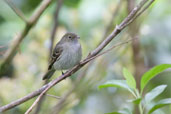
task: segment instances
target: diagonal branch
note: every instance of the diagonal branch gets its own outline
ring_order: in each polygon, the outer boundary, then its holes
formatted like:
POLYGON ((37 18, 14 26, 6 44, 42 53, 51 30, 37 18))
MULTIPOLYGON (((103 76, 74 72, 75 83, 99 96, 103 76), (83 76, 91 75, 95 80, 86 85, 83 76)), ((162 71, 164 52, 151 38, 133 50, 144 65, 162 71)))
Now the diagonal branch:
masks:
POLYGON ((38 103, 43 96, 48 90, 61 81, 67 78, 68 77, 69 77, 81 68, 86 64, 91 61, 100 56, 110 51, 115 48, 124 44, 126 44, 131 41, 133 40, 131 39, 125 42, 121 43, 120 43, 114 46, 113 46, 107 50, 101 53, 94 56, 90 57, 89 56, 78 64, 78 65, 74 67, 70 70, 68 71, 63 75, 59 76, 59 78, 57 78, 50 83, 50 84, 38 97, 32 105, 26 112, 25 114, 29 114, 37 103, 38 103))
POLYGON ((129 22, 124 25, 125 26, 127 26, 131 23, 138 17, 149 7, 150 7, 150 5, 156 0, 152 0, 148 2, 143 8, 143 9, 140 10, 129 22))
POLYGON ((21 10, 18 9, 11 1, 12 0, 5 0, 5 1, 17 15, 26 23, 28 22, 28 21, 21 10))
POLYGON ((133 18, 134 18, 134 17, 137 13, 144 5, 148 0, 142 0, 129 14, 121 23, 118 27, 117 25, 116 27, 112 33, 99 45, 96 49, 92 51, 90 55, 93 56, 99 53, 112 39, 118 35, 121 31, 122 30, 127 26, 131 23, 133 23, 129 21, 133 18), (127 24, 128 22, 129 24, 127 24))
MULTIPOLYGON (((53 83, 54 80, 50 82, 39 89, 31 93, 26 96, 15 101, 10 103, 11 104, 8 104, 4 106, 0 107, 0 112, 3 112, 12 108, 25 102, 35 97, 36 96, 37 96, 42 92, 49 86, 53 83)), ((115 48, 124 44, 127 44, 130 40, 131 42, 131 39, 127 41, 122 43, 119 43, 115 45, 109 49, 100 54, 86 60, 85 61, 87 63, 92 60, 95 59, 95 58, 100 56, 106 53, 114 48, 115 48)), ((83 63, 82 63, 79 65, 83 64, 84 62, 83 60, 83 63)))
POLYGON ((117 36, 126 26, 123 26, 127 23, 132 19, 135 15, 143 6, 148 0, 144 0, 139 3, 141 4, 138 4, 124 20, 120 25, 116 26, 116 28, 114 30, 102 43, 94 50, 83 60, 77 65, 70 70, 65 73, 65 74, 58 77, 54 80, 53 80, 36 91, 33 92, 23 98, 22 98, 11 103, 4 106, 0 107, 0 112, 2 112, 6 110, 10 109, 36 96, 39 95, 39 96, 33 104, 29 109, 27 112, 30 113, 33 108, 39 101, 42 96, 51 88, 58 83, 63 80, 70 76, 81 68, 90 61, 87 60, 94 56, 98 54, 100 52, 101 52, 104 47, 109 44, 109 42, 117 36))
POLYGON ((104 40, 109 32, 109 31, 113 26, 114 25, 113 22, 115 21, 115 17, 116 17, 121 8, 122 2, 122 0, 119 0, 117 4, 115 9, 114 10, 111 18, 106 28, 102 38, 104 40))
POLYGON ((11 48, 6 52, 5 58, 1 66, 1 67, 3 70, 7 68, 8 67, 8 63, 10 63, 14 57, 17 52, 17 50, 19 46, 23 40, 29 32, 31 29, 36 23, 41 15, 51 2, 53 0, 43 0, 41 4, 40 5, 33 14, 30 18, 26 24, 24 28, 20 34, 20 35, 17 36, 16 40, 13 44, 11 48))

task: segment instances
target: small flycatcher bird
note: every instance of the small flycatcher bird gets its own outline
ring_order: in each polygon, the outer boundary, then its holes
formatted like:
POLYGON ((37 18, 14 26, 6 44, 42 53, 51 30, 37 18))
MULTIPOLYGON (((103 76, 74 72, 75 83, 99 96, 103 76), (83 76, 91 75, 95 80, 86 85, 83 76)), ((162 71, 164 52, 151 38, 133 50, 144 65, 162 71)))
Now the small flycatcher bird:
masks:
MULTIPOLYGON (((43 80, 48 79, 53 75, 56 70, 66 70, 71 68, 80 62, 80 61, 82 57, 82 50, 81 45, 78 40, 79 38, 80 40, 80 37, 74 33, 66 33, 62 38, 56 45, 51 56, 50 63, 48 67, 48 72, 43 76, 43 80)), ((62 73, 63 75, 63 72, 62 73)))

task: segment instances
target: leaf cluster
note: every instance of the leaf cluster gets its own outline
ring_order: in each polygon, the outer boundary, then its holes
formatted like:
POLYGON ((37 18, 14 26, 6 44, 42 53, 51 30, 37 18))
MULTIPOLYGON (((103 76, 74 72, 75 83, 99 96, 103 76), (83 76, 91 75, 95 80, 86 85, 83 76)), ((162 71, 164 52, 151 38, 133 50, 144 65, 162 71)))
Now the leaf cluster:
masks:
MULTIPOLYGON (((141 87, 140 93, 137 88, 136 82, 133 75, 125 68, 123 68, 123 75, 125 78, 125 80, 110 80, 103 84, 99 86, 99 89, 111 87, 122 88, 126 90, 131 93, 134 97, 134 99, 130 100, 127 101, 130 102, 131 102, 135 104, 135 105, 139 105, 139 110, 141 114, 144 114, 145 109, 146 110, 146 114, 150 114, 158 109, 170 104, 171 104, 171 98, 166 98, 154 103, 154 101, 153 100, 158 96, 166 89, 167 85, 160 85, 156 87, 147 93, 146 92, 144 96, 143 97, 144 89, 152 78, 156 77, 158 74, 165 70, 169 68, 171 68, 171 64, 163 64, 156 66, 151 69, 142 75, 141 81, 140 84, 140 89, 141 87), (149 104, 153 104, 151 108, 149 105, 149 104)), ((108 113, 106 114, 132 114, 132 110, 131 112, 129 109, 125 109, 120 111, 108 113)))

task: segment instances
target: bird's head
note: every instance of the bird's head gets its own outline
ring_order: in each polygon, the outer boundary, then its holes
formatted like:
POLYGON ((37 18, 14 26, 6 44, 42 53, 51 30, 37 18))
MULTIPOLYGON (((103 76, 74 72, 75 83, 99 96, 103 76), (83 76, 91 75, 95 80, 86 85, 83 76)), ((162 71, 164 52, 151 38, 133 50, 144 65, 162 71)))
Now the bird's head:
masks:
POLYGON ((69 32, 71 33, 66 33, 62 38, 62 42, 74 42, 79 40, 77 39, 81 39, 80 38, 77 34, 73 33, 69 32))

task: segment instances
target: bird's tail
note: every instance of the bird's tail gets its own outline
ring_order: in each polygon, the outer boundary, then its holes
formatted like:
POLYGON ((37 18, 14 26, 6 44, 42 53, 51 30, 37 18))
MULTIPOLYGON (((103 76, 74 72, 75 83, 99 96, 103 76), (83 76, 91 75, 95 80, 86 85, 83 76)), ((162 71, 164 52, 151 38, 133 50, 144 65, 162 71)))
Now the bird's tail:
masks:
POLYGON ((54 74, 55 70, 48 70, 46 74, 43 76, 43 80, 51 78, 52 75, 54 74))

